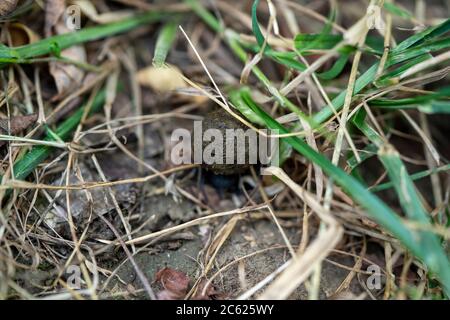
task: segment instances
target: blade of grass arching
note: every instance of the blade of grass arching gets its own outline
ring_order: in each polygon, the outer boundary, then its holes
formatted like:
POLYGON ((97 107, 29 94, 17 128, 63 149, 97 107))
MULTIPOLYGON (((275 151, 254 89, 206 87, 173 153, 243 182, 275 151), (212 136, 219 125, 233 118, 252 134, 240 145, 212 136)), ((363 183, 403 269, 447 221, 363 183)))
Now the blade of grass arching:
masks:
MULTIPOLYGON (((394 60, 399 53, 415 45, 422 43, 424 39, 430 40, 443 34, 450 29, 450 18, 439 25, 434 27, 429 28, 405 40, 392 50, 385 67, 387 68, 391 66, 430 52, 430 50, 412 51, 398 59, 394 60)), ((219 21, 208 11, 204 8, 198 0, 185 0, 199 17, 216 32, 224 34, 224 39, 238 58, 245 62, 247 59, 247 54, 240 44, 238 35, 233 31, 229 29, 225 30, 219 21)), ((342 107, 345 100, 346 91, 344 91, 332 100, 333 107, 326 105, 320 111, 313 115, 312 120, 307 121, 319 126, 335 114, 333 110, 339 111, 342 107)), ((379 61, 373 65, 356 80, 355 84, 354 95, 360 92, 375 80, 379 65, 379 61)), ((252 71, 255 75, 273 94, 278 101, 283 101, 282 97, 277 90, 272 90, 272 85, 259 68, 253 66, 252 71)), ((314 124, 312 127, 315 128, 314 124)))
MULTIPOLYGON (((383 203, 379 199, 375 199, 366 189, 366 188, 349 176, 341 169, 335 166, 324 156, 316 152, 303 141, 295 136, 281 138, 286 141, 297 151, 311 161, 319 165, 324 171, 335 179, 339 185, 353 196, 355 196, 354 200, 358 202, 365 207, 383 226, 393 224, 396 234, 397 232, 404 241, 412 241, 411 235, 401 223, 399 218, 391 212, 391 210, 383 203)), ((264 120, 268 128, 278 130, 280 134, 290 134, 289 130, 280 124, 257 105, 252 99, 248 89, 241 89, 241 96, 244 102, 257 114, 264 120)))
MULTIPOLYGON (((340 50, 338 50, 340 54, 339 57, 330 69, 326 71, 320 73, 316 73, 318 77, 324 80, 331 80, 337 77, 344 69, 350 56, 351 52, 353 52, 355 48, 348 47, 344 47, 340 50)), ((288 67, 298 71, 303 71, 307 69, 305 65, 297 60, 293 57, 288 56, 283 52, 270 51, 266 51, 266 56, 273 58, 277 62, 288 67)))
POLYGON ((30 59, 45 55, 59 52, 64 49, 82 43, 99 39, 116 34, 125 32, 147 23, 159 21, 170 16, 168 13, 153 11, 147 13, 141 14, 118 22, 92 27, 82 29, 76 32, 72 32, 47 38, 34 43, 18 47, 12 48, 5 46, 0 46, 0 63, 25 63, 30 59))
POLYGON ((279 52, 271 50, 266 50, 264 55, 272 59, 280 64, 292 69, 300 71, 303 71, 307 69, 306 65, 297 60, 288 52, 279 52))
MULTIPOLYGON (((423 226, 432 228, 429 215, 423 206, 421 199, 407 171, 405 166, 401 160, 399 154, 390 144, 386 143, 378 150, 378 156, 386 169, 396 192, 403 210, 410 220, 418 223, 423 226)), ((442 283, 446 289, 450 289, 446 284, 450 285, 450 264, 442 248, 438 236, 430 231, 422 231, 417 235, 421 237, 421 241, 423 248, 428 253, 422 259, 432 272, 440 275, 442 283)))
MULTIPOLYGON (((254 0, 251 13, 252 19, 252 29, 260 50, 264 47, 264 52, 273 51, 269 45, 266 42, 260 28, 257 16, 257 8, 259 4, 259 0, 254 0)), ((328 36, 332 28, 332 24, 337 13, 333 5, 330 16, 327 23, 320 34, 312 41, 308 45, 308 47, 299 48, 302 53, 312 47, 316 47, 322 43, 322 38, 328 36)), ((312 128, 318 128, 311 119, 305 117, 303 113, 299 112, 299 109, 282 94, 273 88, 271 92, 275 97, 279 97, 279 101, 281 106, 289 108, 293 112, 297 113, 300 117, 308 122, 312 128)), ((345 66, 346 60, 339 59, 330 71, 324 75, 332 80, 345 66)), ((275 60, 281 64, 295 67, 297 65, 293 62, 297 60, 295 59, 287 60, 286 58, 280 59, 275 57, 275 60)), ((303 69, 302 64, 299 69, 303 69)))
MULTIPOLYGON (((320 166, 330 177, 334 179, 339 186, 351 196, 354 201, 361 205, 372 218, 398 239, 415 255, 425 263, 426 263, 430 270, 435 273, 441 282, 447 295, 450 296, 450 264, 436 237, 420 231, 408 228, 399 216, 393 211, 382 201, 368 190, 364 185, 338 167, 333 165, 326 157, 318 153, 298 137, 292 136, 281 138, 287 142, 298 152, 304 156, 309 160, 320 166)), ((291 133, 285 127, 280 124, 257 105, 251 97, 248 89, 241 89, 241 96, 248 106, 265 121, 268 128, 277 130, 282 134, 286 134, 291 133)))
MULTIPOLYGON (((365 120, 365 111, 361 110, 355 117, 352 122, 378 147, 378 157, 386 170, 393 186, 394 186, 403 210, 409 219, 426 227, 432 227, 429 215, 421 203, 419 194, 416 190, 412 180, 407 171, 405 166, 402 161, 398 152, 389 143, 385 142, 371 126, 365 120)), ((425 263, 434 273, 438 274, 445 289, 450 289, 450 265, 448 259, 442 249, 438 238, 434 233, 427 231, 423 231, 418 235, 425 251, 426 255, 421 258, 425 263), (449 282, 446 282, 442 279, 447 279, 449 282)))
MULTIPOLYGON (((399 53, 393 50, 390 54, 386 64, 386 68, 390 67, 396 64, 404 62, 408 60, 413 59, 424 54, 428 54, 432 51, 444 49, 450 47, 450 37, 449 39, 439 40, 430 42, 427 44, 406 50, 403 52, 399 53)), ((379 62, 378 62, 373 65, 357 79, 355 83, 354 94, 356 94, 360 92, 375 80, 377 73, 379 62)), ((313 116, 313 122, 319 124, 324 122, 334 115, 334 113, 330 106, 326 106, 313 116)), ((335 98, 332 101, 333 106, 336 111, 339 111, 343 106, 345 99, 346 91, 343 91, 335 98)))
MULTIPOLYGON (((259 26, 258 20, 257 17, 257 8, 259 4, 260 0, 254 0, 253 3, 251 12, 252 22, 252 30, 255 37, 260 48, 262 48, 264 44, 265 40, 265 39, 259 26)), ((265 49, 271 49, 271 47, 266 42, 265 49)))
MULTIPOLYGON (((294 41, 295 48, 299 51, 302 51, 299 49, 306 47, 307 49, 302 55, 307 55, 308 51, 315 50, 330 50, 336 47, 336 45, 344 40, 343 35, 327 34, 329 35, 311 34, 299 34, 295 36, 294 41), (321 42, 316 40, 321 36, 321 42)), ((382 54, 383 50, 383 40, 378 37, 368 36, 365 45, 368 47, 358 48, 361 50, 378 54, 382 54)))
MULTIPOLYGON (((239 110, 241 114, 245 116, 245 118, 251 122, 260 126, 265 126, 265 121, 257 114, 242 100, 241 95, 239 91, 232 91, 229 98, 233 105, 239 110)), ((279 146, 279 165, 281 165, 291 156, 292 152, 292 148, 289 144, 282 140, 279 146)))
MULTIPOLYGON (((271 58, 275 61, 287 67, 301 72, 307 69, 306 65, 300 62, 294 58, 287 55, 283 52, 268 51, 264 54, 271 58)), ((331 80, 337 77, 344 69, 350 55, 350 52, 339 51, 341 52, 339 57, 330 69, 321 73, 316 73, 318 77, 324 80, 331 80)))
POLYGON ((176 37, 178 18, 177 20, 166 23, 162 29, 159 34, 156 42, 153 61, 153 65, 156 67, 162 67, 164 64, 169 51, 171 48, 176 37))
MULTIPOLYGON (((14 168, 15 179, 23 180, 41 163, 50 155, 54 148, 47 146, 35 146, 19 160, 15 163, 14 168)), ((84 110, 86 106, 82 106, 70 117, 58 126, 55 133, 60 139, 67 140, 72 132, 76 129, 83 116, 84 110)), ((104 89, 97 94, 93 102, 89 113, 97 112, 102 106, 105 100, 106 95, 104 89)), ((48 141, 52 141, 56 140, 49 135, 43 140, 48 141)))
POLYGON ((389 66, 409 60, 421 55, 429 53, 435 51, 446 49, 450 47, 450 36, 449 38, 439 39, 427 41, 427 42, 423 44, 406 50, 398 53, 391 53, 389 56, 389 66))
POLYGON ((419 45, 423 42, 432 38, 435 38, 446 33, 446 32, 450 31, 450 19, 447 20, 440 24, 436 26, 428 28, 423 31, 412 36, 406 39, 393 49, 392 51, 395 55, 411 47, 419 45))

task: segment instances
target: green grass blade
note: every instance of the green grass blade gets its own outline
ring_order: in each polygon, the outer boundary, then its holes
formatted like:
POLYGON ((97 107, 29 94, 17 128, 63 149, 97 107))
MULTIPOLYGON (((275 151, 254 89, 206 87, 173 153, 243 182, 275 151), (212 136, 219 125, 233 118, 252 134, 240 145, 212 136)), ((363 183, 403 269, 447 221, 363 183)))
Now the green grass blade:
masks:
MULTIPOLYGON (((384 144, 379 150, 378 155, 380 159, 387 171, 391 181, 392 181, 401 205, 404 211, 410 220, 414 221, 426 227, 432 227, 430 221, 430 217, 423 206, 418 193, 397 151, 389 144, 384 144)), ((420 257, 423 261, 432 271, 438 275, 446 291, 450 289, 450 263, 445 253, 442 249, 439 239, 435 234, 430 231, 421 231, 415 235, 421 238, 415 240, 421 244, 421 245, 426 254, 420 257)))
POLYGON ((188 4, 191 7, 195 14, 197 14, 207 25, 215 31, 219 33, 224 32, 223 27, 216 17, 203 7, 201 3, 197 0, 184 0, 184 2, 188 4))
POLYGON ((398 5, 391 2, 385 1, 384 6, 385 9, 394 15, 406 19, 410 19, 415 17, 409 11, 402 7, 401 7, 398 5))
POLYGON ((58 35, 44 39, 34 43, 19 47, 11 48, 4 46, 0 46, 0 63, 26 63, 29 59, 57 52, 72 46, 82 43, 99 39, 116 34, 125 32, 144 24, 159 21, 170 16, 166 13, 154 11, 142 14, 117 22, 83 29, 79 31, 58 35))
POLYGON ((318 77, 324 80, 331 80, 339 76, 344 69, 350 56, 350 53, 342 53, 333 65, 329 70, 321 73, 317 73, 318 77))
POLYGON ((377 107, 400 107, 410 105, 422 104, 422 103, 443 98, 450 99, 450 88, 444 88, 436 92, 431 93, 424 95, 419 95, 414 97, 394 100, 390 99, 375 99, 369 102, 369 105, 377 107))
MULTIPOLYGON (((336 9, 333 5, 333 7, 331 11, 330 16, 327 21, 327 22, 317 38, 311 42, 310 43, 297 46, 296 47, 299 52, 302 53, 312 48, 322 45, 323 41, 324 43, 326 38, 331 35, 332 28, 332 24, 334 23, 336 16, 336 9)), ((299 42, 295 41, 296 45, 299 44, 297 43, 299 42)))
POLYGON ((348 166, 350 170, 354 170, 366 160, 376 155, 376 151, 378 150, 377 146, 372 143, 367 145, 364 149, 360 151, 359 155, 360 157, 360 161, 356 158, 354 154, 352 152, 346 161, 348 166))
POLYGON ((232 91, 230 95, 230 99, 232 103, 239 111, 242 114, 251 122, 258 125, 262 126, 266 125, 263 119, 259 116, 250 108, 248 106, 240 97, 240 92, 238 91, 232 91))
MULTIPOLYGON (((334 179, 338 185, 352 197, 352 199, 362 206, 371 217, 403 243, 410 251, 427 264, 431 271, 435 272, 442 284, 447 295, 450 295, 450 264, 438 242, 436 237, 428 235, 428 233, 420 232, 416 230, 412 230, 405 225, 398 215, 389 208, 386 204, 373 194, 363 185, 351 176, 338 167, 334 166, 326 157, 318 153, 298 137, 293 136, 281 138, 287 142, 298 152, 308 159, 321 167, 324 172, 334 179)), ((267 127, 278 130, 282 134, 286 134, 290 132, 275 120, 258 106, 252 99, 248 90, 242 89, 241 94, 242 98, 256 114, 258 114, 266 123, 267 127)))
POLYGON ((324 35, 318 34, 299 34, 295 36, 294 43, 297 50, 301 52, 309 50, 329 50, 335 47, 339 43, 344 40, 342 35, 328 34, 324 35))
POLYGON ((173 44, 176 37, 177 27, 178 21, 171 21, 165 24, 158 37, 156 42, 154 54, 153 63, 155 67, 162 67, 164 64, 169 51, 173 44))
MULTIPOLYGON (((352 121, 378 148, 378 157, 387 171, 392 184, 395 189, 404 212, 411 220, 419 223, 427 227, 431 227, 430 219, 421 202, 412 180, 406 169, 397 151, 389 144, 384 142, 378 134, 368 124, 364 117, 366 112, 360 111, 352 121)), ((420 242, 425 255, 420 257, 432 271, 439 275, 439 276, 448 296, 450 287, 450 262, 441 247, 438 239, 436 235, 428 231, 424 231, 416 235, 416 241, 420 242)))
POLYGON ((418 108, 420 111, 429 114, 450 114, 450 101, 431 101, 430 103, 419 105, 418 108))
MULTIPOLYGON (((430 176, 430 175, 442 172, 446 172, 450 171, 450 164, 435 168, 426 170, 410 175, 410 179, 414 181, 422 179, 430 176)), ((390 181, 389 182, 383 183, 370 188, 371 192, 377 192, 388 189, 394 187, 394 183, 390 181)))
POLYGON ((428 41, 425 43, 403 51, 398 53, 391 53, 388 59, 388 65, 391 66, 417 57, 418 56, 432 52, 441 50, 446 49, 450 47, 450 37, 446 38, 433 40, 428 41))
MULTIPOLYGON (((410 60, 422 55, 430 53, 432 51, 439 50, 450 47, 450 38, 446 39, 433 41, 415 48, 412 48, 400 53, 391 52, 385 66, 390 67, 396 64, 410 60)), ((358 78, 355 83, 354 94, 356 94, 360 92, 370 84, 374 82, 378 70, 379 62, 377 62, 358 78)), ((316 123, 321 124, 330 118, 334 113, 330 107, 326 106, 313 116, 313 121, 316 123)), ((342 108, 345 100, 346 91, 342 91, 336 98, 332 100, 333 107, 338 111, 342 108)))
MULTIPOLYGON (((15 179, 23 180, 41 163, 49 156, 54 149, 48 146, 35 146, 19 160, 15 163, 14 168, 15 179)), ((58 137, 63 140, 67 140, 72 132, 75 130, 82 118, 86 106, 84 106, 79 109, 70 117, 62 123, 60 125, 55 132, 58 137)), ((106 95, 104 90, 97 94, 91 106, 90 113, 98 111, 102 106, 105 100, 106 95)), ((44 140, 49 141, 55 141, 51 136, 47 136, 44 140)))
MULTIPOLYGON (((259 4, 260 0, 254 0, 252 7, 251 13, 252 19, 252 30, 255 37, 260 48, 264 46, 265 39, 263 35, 258 22, 257 13, 257 8, 259 4)), ((267 42, 265 48, 267 49, 271 49, 268 43, 267 45, 267 42)))
POLYGON ((450 19, 448 19, 439 25, 429 28, 408 38, 399 44, 393 50, 393 54, 397 54, 407 49, 420 44, 426 40, 437 37, 450 31, 450 19))
POLYGON ((394 83, 395 84, 398 80, 397 78, 413 66, 426 60, 432 58, 431 54, 427 53, 427 54, 416 56, 418 57, 414 58, 393 70, 394 71, 389 71, 384 75, 377 80, 376 81, 375 86, 379 87, 388 86, 394 83))

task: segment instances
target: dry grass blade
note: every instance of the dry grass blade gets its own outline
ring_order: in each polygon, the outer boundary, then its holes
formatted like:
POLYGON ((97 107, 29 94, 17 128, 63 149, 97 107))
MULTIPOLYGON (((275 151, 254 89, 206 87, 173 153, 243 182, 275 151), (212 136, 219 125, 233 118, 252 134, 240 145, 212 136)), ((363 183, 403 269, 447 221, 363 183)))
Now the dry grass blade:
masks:
MULTIPOLYGON (((2 158, 0 165, 0 299, 237 299, 444 299, 450 297, 450 264, 445 246, 450 238, 448 207, 450 201, 448 128, 449 102, 450 21, 443 1, 411 1, 373 0, 346 4, 342 1, 251 0, 201 0, 159 1, 132 0, 96 1, 76 0, 22 1, 0 1, 0 151, 2 158), (196 130, 210 122, 209 111, 224 109, 244 132, 233 130, 234 155, 258 154, 257 166, 234 163, 239 174, 224 176, 208 171, 206 155, 217 156, 217 135, 209 140, 202 130, 202 150, 198 150, 196 130), (273 143, 261 138, 277 139, 279 165, 267 167, 262 158, 273 158, 273 143)), ((228 154, 229 130, 225 130, 226 144, 228 154)), ((227 124, 219 118, 214 127, 227 124)))
POLYGON ((259 299, 286 299, 313 271, 315 266, 325 259, 328 254, 339 242, 343 234, 343 228, 323 207, 320 203, 318 203, 315 196, 306 191, 285 174, 280 168, 271 167, 265 170, 278 178, 294 191, 295 194, 301 198, 304 202, 310 206, 326 225, 327 229, 320 233, 318 237, 308 246, 304 253, 295 260, 291 261, 285 270, 281 274, 259 297, 259 299))
MULTIPOLYGON (((223 212, 202 217, 196 219, 179 225, 162 230, 145 235, 140 237, 134 238, 133 240, 125 242, 127 245, 132 244, 140 243, 163 235, 167 235, 184 229, 190 227, 197 225, 205 221, 220 217, 238 215, 249 212, 256 211, 266 208, 266 205, 257 205, 229 211, 223 212)), ((102 243, 109 244, 113 242, 107 241, 102 239, 96 239, 102 243)))

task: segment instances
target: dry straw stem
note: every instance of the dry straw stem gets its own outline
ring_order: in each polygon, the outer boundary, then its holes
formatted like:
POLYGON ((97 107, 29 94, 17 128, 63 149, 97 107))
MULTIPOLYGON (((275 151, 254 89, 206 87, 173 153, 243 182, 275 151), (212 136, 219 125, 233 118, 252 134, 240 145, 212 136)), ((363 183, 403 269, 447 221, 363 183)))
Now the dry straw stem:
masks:
MULTIPOLYGON (((342 113, 340 120, 340 125, 337 136, 332 158, 332 162, 334 165, 338 165, 343 143, 343 139, 347 124, 350 107, 354 93, 355 83, 357 76, 359 65, 362 55, 362 51, 357 51, 355 54, 350 75, 342 113)), ((350 41, 357 43, 359 47, 363 46, 365 42, 367 34, 369 30, 367 26, 368 13, 361 21, 365 21, 360 27, 360 29, 356 31, 357 39, 350 39, 350 41)), ((331 187, 332 180, 330 179, 326 194, 326 198, 325 200, 326 206, 328 206, 332 196, 332 185, 331 187)), ((359 163, 361 160, 357 152, 356 151, 355 156, 359 163)), ((358 26, 358 23, 352 27, 352 30, 358 26)), ((376 2, 371 0, 371 6, 376 2)))
MULTIPOLYGON (((212 219, 221 217, 238 215, 246 213, 251 212, 259 211, 267 208, 267 204, 261 205, 251 206, 224 212, 213 214, 206 216, 201 217, 191 221, 172 227, 162 230, 145 235, 134 239, 130 241, 125 242, 127 245, 139 243, 161 236, 166 235, 197 225, 201 223, 212 219)), ((116 243, 111 241, 101 239, 97 239, 99 242, 107 244, 116 243)))
POLYGON ((438 152, 430 139, 423 131, 420 127, 408 113, 403 110, 399 110, 402 114, 407 120, 411 125, 413 128, 419 135, 423 141, 424 144, 432 156, 434 160, 436 165, 440 166, 440 157, 438 152))
POLYGON ((356 259, 355 265, 349 270, 351 270, 350 272, 335 291, 333 295, 334 296, 338 295, 338 294, 347 289, 348 289, 352 281, 357 273, 363 272, 365 272, 361 270, 362 264, 364 260, 363 257, 364 257, 366 253, 367 243, 365 239, 363 239, 363 246, 359 255, 356 259))
POLYGON ((422 62, 412 67, 405 72, 400 76, 400 79, 403 79, 419 72, 430 68, 448 60, 450 60, 450 51, 447 51, 435 57, 433 57, 422 62))
POLYGON ((297 260, 292 259, 287 267, 281 274, 266 290, 258 299, 287 299, 293 291, 312 273, 317 265, 322 262, 331 251, 339 242, 343 234, 343 228, 327 210, 317 201, 315 196, 304 189, 292 180, 282 169, 275 167, 266 168, 266 172, 272 174, 278 178, 291 188, 306 204, 313 209, 327 227, 319 233, 318 238, 311 243, 307 248, 304 253, 299 256, 297 260))
POLYGON ((87 190, 97 188, 101 188, 134 183, 144 183, 154 179, 160 177, 160 175, 167 175, 176 172, 190 169, 194 168, 198 166, 197 164, 189 164, 187 165, 179 166, 163 171, 143 177, 126 179, 114 181, 106 182, 105 181, 87 182, 79 184, 73 184, 61 185, 61 186, 37 183, 31 183, 26 181, 16 180, 7 180, 3 182, 0 186, 0 190, 6 190, 11 188, 34 189, 59 190, 87 190))
POLYGON ((185 32, 181 26, 179 27, 202 66, 202 67, 216 90, 216 91, 220 98, 220 100, 218 99, 182 74, 180 74, 183 79, 190 85, 198 90, 204 94, 223 108, 232 116, 239 121, 248 127, 256 131, 264 136, 268 136, 264 132, 260 131, 249 122, 237 114, 238 113, 233 112, 229 105, 228 100, 224 96, 215 81, 197 50, 188 36, 185 32))
POLYGON ((234 216, 221 228, 217 231, 215 236, 207 250, 204 259, 206 263, 206 266, 203 272, 206 274, 210 271, 213 266, 216 257, 221 248, 230 235, 234 229, 238 221, 244 217, 240 215, 238 216, 234 216))
MULTIPOLYGON (((220 100, 212 94, 203 88, 199 85, 182 75, 183 78, 189 85, 198 90, 212 101, 213 101, 223 108, 232 116, 236 119, 262 136, 270 138, 281 138, 295 136, 305 136, 308 132, 304 130, 301 131, 293 132, 286 134, 270 134, 257 128, 245 119, 236 113, 231 108, 227 109, 227 106, 220 100)), ((294 114, 295 120, 298 120, 298 115, 294 114)), ((232 105, 229 101, 227 105, 232 105)))

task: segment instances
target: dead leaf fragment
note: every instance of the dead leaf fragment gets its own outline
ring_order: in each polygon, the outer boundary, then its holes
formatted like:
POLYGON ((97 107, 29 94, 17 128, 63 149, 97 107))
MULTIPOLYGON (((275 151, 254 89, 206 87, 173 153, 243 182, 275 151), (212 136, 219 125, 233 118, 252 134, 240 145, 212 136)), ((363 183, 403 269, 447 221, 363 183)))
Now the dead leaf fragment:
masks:
POLYGON ((12 12, 16 8, 18 1, 19 0, 2 0, 0 3, 0 17, 4 16, 12 12))
MULTIPOLYGON (((78 68, 77 66, 65 63, 57 62, 50 62, 50 72, 54 79, 57 89, 59 95, 63 95, 68 92, 81 85, 81 83, 84 77, 84 71, 78 68)), ((86 61, 86 52, 83 46, 75 46, 62 51, 62 55, 64 58, 68 58, 75 61, 84 62, 86 61)))
MULTIPOLYGON (((13 135, 18 133, 26 129, 31 125, 36 122, 37 118, 37 114, 29 114, 31 115, 20 116, 16 116, 11 118, 9 127, 10 129, 10 134, 13 135)), ((8 134, 8 119, 0 119, 0 133, 3 134, 8 134)))
POLYGON ((157 272, 156 277, 156 281, 160 281, 164 288, 168 290, 172 291, 176 293, 186 293, 190 280, 188 276, 184 273, 171 268, 166 267, 157 272))
POLYGON ((61 17, 62 17, 65 10, 65 4, 64 0, 49 0, 46 2, 45 13, 45 37, 49 37, 53 34, 52 29, 55 25, 56 26, 61 17))
POLYGON ((165 267, 157 272, 155 277, 155 281, 160 282, 165 290, 160 291, 157 295, 159 300, 175 300, 184 298, 187 293, 189 285, 190 280, 188 276, 184 273, 171 268, 165 267))
POLYGON ((158 67, 150 66, 140 70, 137 74, 137 80, 140 85, 144 86, 149 87, 158 92, 169 92, 181 88, 187 87, 186 83, 182 77, 181 71, 175 66, 163 67, 158 67))
MULTIPOLYGON (((49 63, 49 70, 55 82, 59 96, 62 96, 69 92, 80 85, 84 77, 84 71, 74 65, 55 61, 49 63)), ((62 0, 50 0, 46 2, 45 33, 47 37, 48 37, 54 34, 63 34, 71 31, 66 25, 64 20, 65 2, 62 0)), ((79 62, 86 62, 87 58, 85 48, 80 45, 71 47, 61 52, 62 57, 79 62)))
MULTIPOLYGON (((0 119, 0 134, 7 135, 16 135, 22 131, 26 129, 36 122, 37 118, 37 114, 29 114, 31 115, 20 116, 16 116, 11 118, 8 125, 8 119, 0 119)), ((0 146, 4 145, 7 141, 0 141, 0 146)))

